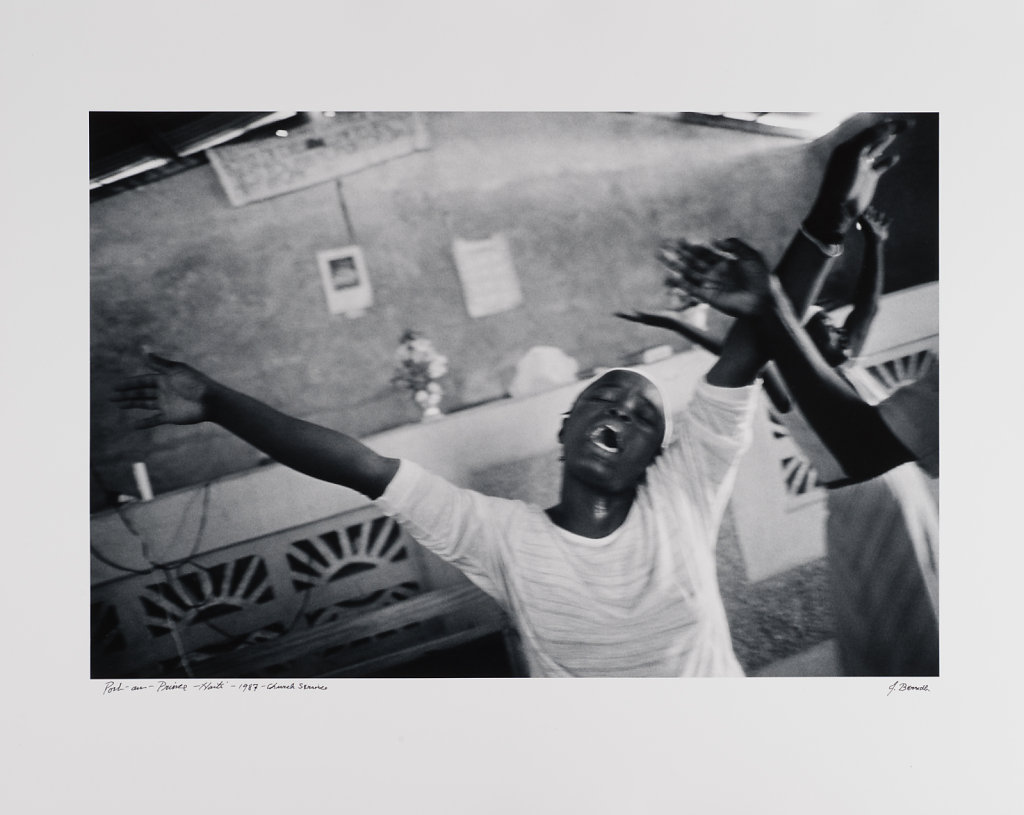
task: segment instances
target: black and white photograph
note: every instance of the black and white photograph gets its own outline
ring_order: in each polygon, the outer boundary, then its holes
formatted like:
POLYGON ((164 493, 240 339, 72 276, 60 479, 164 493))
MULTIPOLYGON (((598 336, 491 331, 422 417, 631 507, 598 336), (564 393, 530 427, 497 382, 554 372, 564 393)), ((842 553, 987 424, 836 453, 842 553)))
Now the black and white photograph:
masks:
POLYGON ((344 314, 351 317, 363 315, 373 302, 372 290, 361 248, 357 246, 347 246, 342 248, 319 251, 316 256, 328 308, 330 314, 344 314))
MULTIPOLYGON (((938 492, 938 181, 940 116, 936 113, 418 113, 428 146, 308 184, 235 206, 194 143, 230 147, 232 134, 289 178, 292 155, 326 175, 341 133, 373 133, 377 113, 91 112, 92 395, 91 658, 94 678, 583 677, 877 676, 919 682, 940 675, 938 492), (499 234, 520 296, 499 312, 468 313, 454 242, 499 234), (365 276, 354 259, 369 258, 379 293, 363 321, 326 314, 301 260, 340 237, 360 246, 319 253, 325 287, 340 295, 365 276), (311 132, 326 134, 294 154, 277 146, 311 132), (159 149, 181 136, 181 155, 153 168, 159 149), (143 467, 152 488, 135 483, 143 467)), ((502 282, 487 273, 473 277, 478 297, 502 282)))
POLYGON ((338 291, 358 285, 359 279, 355 259, 351 253, 347 252, 327 259, 331 288, 338 291))
POLYGON ((868 3, 835 12, 801 0, 722 6, 561 2, 296 4, 271 10, 218 2, 159 9, 106 0, 85 9, 13 8, 0 51, 9 105, 0 162, 7 207, 3 351, 9 528, 3 723, 8 772, 0 807, 11 812, 313 811, 490 813, 737 812, 1010 813, 1018 807, 1021 706, 1014 632, 1017 404, 1012 363, 1020 284, 1013 270, 1020 115, 1000 88, 1012 75, 1020 10, 868 3))

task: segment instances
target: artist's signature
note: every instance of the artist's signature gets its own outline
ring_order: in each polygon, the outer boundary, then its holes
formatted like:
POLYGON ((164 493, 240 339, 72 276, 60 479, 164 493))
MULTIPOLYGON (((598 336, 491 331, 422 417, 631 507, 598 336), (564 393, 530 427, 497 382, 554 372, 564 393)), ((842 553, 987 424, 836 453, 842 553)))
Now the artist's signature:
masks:
POLYGON ((894 692, 900 692, 917 691, 930 692, 930 688, 927 684, 919 685, 913 685, 903 682, 897 681, 888 686, 888 691, 887 696, 892 694, 894 692))

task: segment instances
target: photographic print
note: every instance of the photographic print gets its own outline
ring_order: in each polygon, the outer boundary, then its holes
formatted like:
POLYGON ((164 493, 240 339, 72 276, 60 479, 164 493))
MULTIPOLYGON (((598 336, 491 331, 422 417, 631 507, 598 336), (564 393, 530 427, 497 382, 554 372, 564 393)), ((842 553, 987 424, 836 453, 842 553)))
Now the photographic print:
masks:
POLYGON ((585 677, 877 676, 903 679, 938 676, 937 373, 938 327, 938 114, 624 113, 429 113, 347 119, 351 123, 417 123, 421 149, 381 154, 355 174, 342 162, 326 177, 246 203, 230 200, 216 184, 218 154, 256 155, 267 179, 315 133, 337 127, 333 114, 287 112, 246 114, 94 113, 92 226, 93 391, 92 670, 95 678, 585 677), (130 119, 166 135, 241 133, 171 167, 145 168, 145 142, 123 149, 130 119), (418 402, 391 381, 396 342, 427 343, 444 349, 445 363, 418 402), (781 281, 788 329, 767 324, 772 279, 781 281), (552 347, 579 373, 567 382, 530 349, 552 347), (339 197, 346 229, 359 243, 317 250, 337 224, 339 197), (871 419, 863 427, 832 421, 852 404, 871 419), (294 273, 315 253, 321 286, 294 273), (527 397, 509 395, 517 372, 536 383, 527 397), (152 491, 139 495, 130 475, 142 462, 152 491), (137 170, 104 166, 115 146, 137 170), (807 346, 788 347, 783 332, 799 332, 807 346))
POLYGON ((357 245, 337 249, 322 251, 317 254, 318 264, 330 313, 359 316, 373 303, 372 291, 361 251, 357 245))
POLYGON ((667 8, 666 4, 355 4, 342 7, 152 9, 115 3, 10 14, 4 61, 12 92, 3 155, 7 207, 5 339, 9 533, 7 773, 0 804, 8 812, 403 811, 460 813, 867 812, 889 815, 1016 812, 1021 706, 1015 697, 1013 507, 1017 401, 1004 359, 1014 343, 1017 276, 1004 270, 1015 230, 1016 114, 997 79, 1018 74, 1012 6, 934 14, 911 5, 829 11, 817 3, 667 8), (935 407, 942 402, 941 546, 935 407), (365 291, 373 300, 358 314, 336 301, 365 291))

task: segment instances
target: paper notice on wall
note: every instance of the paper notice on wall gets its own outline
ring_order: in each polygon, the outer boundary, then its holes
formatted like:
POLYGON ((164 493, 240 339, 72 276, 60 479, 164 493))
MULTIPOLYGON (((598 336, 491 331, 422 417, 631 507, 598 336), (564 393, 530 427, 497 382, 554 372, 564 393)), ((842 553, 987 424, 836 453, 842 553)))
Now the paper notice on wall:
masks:
POLYGON ((513 264, 507 240, 503 234, 497 234, 483 240, 470 240, 454 239, 453 252, 464 295, 468 313, 475 318, 507 311, 521 304, 522 296, 517 274, 513 264))

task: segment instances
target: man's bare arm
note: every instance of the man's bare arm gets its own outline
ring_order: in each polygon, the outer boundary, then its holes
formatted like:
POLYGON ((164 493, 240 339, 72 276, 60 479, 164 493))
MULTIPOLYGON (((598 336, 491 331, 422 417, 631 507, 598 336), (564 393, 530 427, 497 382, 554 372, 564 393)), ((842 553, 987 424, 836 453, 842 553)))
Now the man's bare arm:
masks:
POLYGON ((211 420, 283 464, 302 473, 355 490, 374 500, 382 494, 397 471, 399 460, 381 456, 359 441, 347 435, 285 414, 253 398, 224 386, 187 365, 150 354, 147 361, 154 372, 126 379, 116 387, 113 399, 124 409, 148 410, 148 415, 136 422, 136 427, 153 427, 162 424, 190 424, 211 420))

